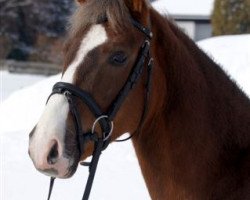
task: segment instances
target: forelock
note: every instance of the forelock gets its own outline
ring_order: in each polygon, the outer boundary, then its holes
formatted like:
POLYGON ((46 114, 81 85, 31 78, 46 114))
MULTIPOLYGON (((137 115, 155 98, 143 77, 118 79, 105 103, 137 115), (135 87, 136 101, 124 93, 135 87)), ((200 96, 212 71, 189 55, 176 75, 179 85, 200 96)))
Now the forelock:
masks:
POLYGON ((104 19, 107 19, 110 26, 116 31, 123 30, 128 27, 130 16, 129 12, 124 2, 124 0, 87 0, 86 2, 81 5, 79 5, 75 12, 72 16, 70 20, 70 27, 71 33, 76 33, 81 30, 91 25, 99 23, 104 19))

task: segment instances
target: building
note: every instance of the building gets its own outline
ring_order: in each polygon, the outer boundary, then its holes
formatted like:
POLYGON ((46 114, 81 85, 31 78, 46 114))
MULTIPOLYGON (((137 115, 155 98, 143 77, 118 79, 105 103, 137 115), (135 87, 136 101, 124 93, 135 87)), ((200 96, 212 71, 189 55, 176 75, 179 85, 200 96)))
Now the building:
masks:
POLYGON ((173 18, 176 22, 179 27, 183 29, 186 34, 190 36, 189 37, 196 41, 202 40, 203 39, 208 38, 212 36, 212 32, 211 21, 210 16, 194 15, 172 15, 173 18))
POLYGON ((152 6, 162 14, 172 17, 176 22, 179 27, 183 29, 186 34, 191 38, 196 41, 211 37, 212 35, 211 18, 211 14, 214 0, 202 0, 204 1, 196 0, 191 0, 187 1, 179 0, 158 0, 152 2, 152 6))

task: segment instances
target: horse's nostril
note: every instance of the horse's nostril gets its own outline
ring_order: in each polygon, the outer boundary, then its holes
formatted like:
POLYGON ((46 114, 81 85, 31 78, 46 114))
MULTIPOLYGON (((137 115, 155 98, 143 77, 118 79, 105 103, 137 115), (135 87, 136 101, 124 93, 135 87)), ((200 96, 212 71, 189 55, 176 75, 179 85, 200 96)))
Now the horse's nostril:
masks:
POLYGON ((59 153, 58 152, 58 144, 56 140, 55 143, 52 147, 48 155, 47 160, 48 164, 52 165, 56 163, 57 162, 59 153))

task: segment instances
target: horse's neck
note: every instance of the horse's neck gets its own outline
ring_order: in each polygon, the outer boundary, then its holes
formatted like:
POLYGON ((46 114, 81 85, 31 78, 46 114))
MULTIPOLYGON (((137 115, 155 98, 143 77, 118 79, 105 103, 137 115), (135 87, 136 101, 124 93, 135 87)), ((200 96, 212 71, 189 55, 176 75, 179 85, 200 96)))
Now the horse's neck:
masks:
MULTIPOLYGON (((244 108, 250 110, 249 102, 242 92, 239 91, 236 87, 222 71, 196 47, 184 38, 180 40, 181 36, 177 29, 170 24, 170 32, 162 40, 162 45, 159 44, 153 48, 158 48, 158 58, 155 54, 156 64, 154 81, 152 89, 152 95, 156 99, 152 99, 150 116, 146 124, 139 137, 135 137, 133 141, 142 171, 151 195, 153 199, 186 199, 203 199, 202 195, 206 194, 207 185, 215 183, 218 177, 211 175, 219 172, 222 167, 219 161, 222 151, 221 146, 226 145, 235 145, 235 148, 239 148, 234 141, 242 140, 242 146, 249 146, 250 142, 249 135, 250 127, 246 128, 247 120, 249 125, 250 115, 246 112, 242 112, 244 108), (228 133, 239 131, 233 129, 237 127, 245 126, 246 131, 243 129, 241 135, 228 135, 228 133), (237 108, 231 101, 236 101, 240 104, 237 108), (234 121, 234 120, 241 116, 247 119, 234 121), (228 123, 235 123, 234 128, 228 123), (207 163, 213 163, 212 167, 207 163), (227 111, 229 105, 231 110, 227 111), (233 113, 234 118, 230 117, 233 113), (244 140, 242 135, 245 135, 244 140)), ((156 29, 155 37, 158 37, 156 29)))

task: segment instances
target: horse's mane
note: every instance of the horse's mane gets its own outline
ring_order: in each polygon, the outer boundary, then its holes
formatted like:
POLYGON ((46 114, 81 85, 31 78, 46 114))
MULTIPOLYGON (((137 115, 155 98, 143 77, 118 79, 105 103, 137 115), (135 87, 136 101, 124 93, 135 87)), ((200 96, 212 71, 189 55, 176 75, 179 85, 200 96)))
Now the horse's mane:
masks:
POLYGON ((220 99, 223 103, 223 99, 239 97, 243 102, 250 101, 245 94, 222 68, 204 53, 195 43, 192 39, 191 39, 179 28, 177 26, 172 19, 166 16, 165 17, 161 15, 152 8, 150 14, 154 31, 156 38, 156 48, 159 52, 155 54, 161 56, 157 59, 161 61, 160 66, 165 74, 166 88, 167 93, 166 98, 171 100, 166 102, 172 105, 165 105, 166 112, 170 111, 167 109, 174 109, 180 105, 176 104, 186 104, 178 101, 185 99, 188 103, 187 95, 191 99, 190 101, 194 102, 199 98, 205 100, 211 98, 214 104, 219 103, 213 99, 220 99), (195 92, 191 95, 187 93, 191 91, 195 92))
POLYGON ((90 1, 86 1, 83 5, 79 5, 76 10, 72 16, 70 20, 70 28, 71 32, 75 33, 93 24, 97 24, 101 22, 105 19, 106 20, 108 20, 110 26, 115 30, 124 30, 124 28, 128 27, 129 23, 130 15, 128 10, 126 6, 125 5, 124 0, 107 0, 103 1, 97 0, 92 0, 90 1))

